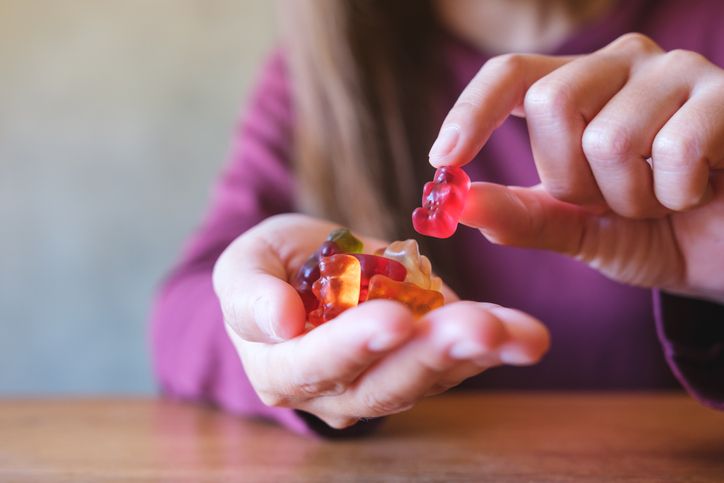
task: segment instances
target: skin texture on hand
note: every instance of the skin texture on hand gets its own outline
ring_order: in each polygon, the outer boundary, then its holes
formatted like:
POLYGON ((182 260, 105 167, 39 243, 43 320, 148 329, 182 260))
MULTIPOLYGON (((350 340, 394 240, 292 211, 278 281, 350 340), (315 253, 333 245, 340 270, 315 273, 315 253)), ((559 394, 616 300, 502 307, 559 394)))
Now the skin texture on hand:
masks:
MULTIPOLYGON (((238 352, 249 380, 262 401, 269 406, 299 409, 315 415, 334 428, 345 428, 361 418, 385 416, 409 409, 421 398, 442 392, 491 367, 502 364, 525 365, 537 362, 547 350, 549 343, 547 329, 539 322, 525 313, 491 304, 461 301, 447 288, 443 289, 448 304, 418 319, 403 305, 393 301, 377 300, 367 302, 304 334, 305 312, 301 299, 288 281, 335 225, 300 215, 280 215, 268 219, 247 232, 231 244, 218 260, 214 272, 214 287, 220 301, 228 334, 238 352)), ((387 245, 379 240, 363 239, 368 252, 387 245)))
POLYGON ((502 244, 553 250, 578 258, 616 281, 724 302, 724 124, 724 71, 697 54, 685 51, 663 52, 654 42, 641 34, 627 34, 593 54, 577 57, 557 57, 534 55, 504 55, 488 61, 459 97, 440 129, 441 142, 434 145, 429 158, 432 166, 463 165, 471 161, 493 132, 510 114, 525 117, 541 185, 530 188, 505 187, 486 183, 473 183, 461 221, 480 230, 490 241, 502 244))

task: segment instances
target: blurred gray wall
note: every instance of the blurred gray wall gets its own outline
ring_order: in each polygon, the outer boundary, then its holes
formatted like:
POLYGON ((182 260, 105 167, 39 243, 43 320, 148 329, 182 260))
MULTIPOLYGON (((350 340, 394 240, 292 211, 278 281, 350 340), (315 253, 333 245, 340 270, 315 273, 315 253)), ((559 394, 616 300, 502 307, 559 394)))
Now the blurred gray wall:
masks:
POLYGON ((207 200, 209 188, 227 153, 232 128, 261 58, 271 47, 274 38, 273 3, 259 0, 0 0, 0 395, 88 393, 144 393, 153 391, 147 344, 147 314, 152 291, 177 254, 183 240, 198 221, 207 200))

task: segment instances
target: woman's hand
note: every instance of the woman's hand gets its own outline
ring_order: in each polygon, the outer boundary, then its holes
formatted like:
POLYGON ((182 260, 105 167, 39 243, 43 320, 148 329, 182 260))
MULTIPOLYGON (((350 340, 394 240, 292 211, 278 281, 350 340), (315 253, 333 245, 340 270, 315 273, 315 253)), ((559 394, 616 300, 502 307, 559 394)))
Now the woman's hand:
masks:
POLYGON ((490 59, 468 85, 443 123, 439 137, 429 156, 433 166, 462 165, 470 161, 509 114, 526 117, 541 186, 530 188, 504 187, 487 183, 474 183, 461 222, 478 228, 489 240, 501 244, 550 249, 581 259, 615 280, 724 302, 724 171, 724 71, 694 52, 680 51, 663 52, 651 39, 639 34, 627 34, 593 54, 573 58, 530 55, 507 55, 490 59))
MULTIPOLYGON (((335 225, 299 215, 281 215, 269 219, 247 232, 230 245, 217 262, 214 273, 214 286, 221 303, 228 333, 239 353, 247 375, 260 398, 267 405, 300 409, 316 415, 332 427, 343 428, 364 417, 378 417, 406 410, 424 396, 441 392, 490 367, 502 364, 526 365, 536 362, 548 348, 548 332, 538 321, 521 312, 490 304, 470 302, 453 302, 416 321, 402 304, 383 300, 367 302, 304 334, 305 313, 301 299, 288 281, 311 253, 316 250, 335 225)), ((385 245, 378 240, 364 239, 366 248, 372 250, 385 245)))

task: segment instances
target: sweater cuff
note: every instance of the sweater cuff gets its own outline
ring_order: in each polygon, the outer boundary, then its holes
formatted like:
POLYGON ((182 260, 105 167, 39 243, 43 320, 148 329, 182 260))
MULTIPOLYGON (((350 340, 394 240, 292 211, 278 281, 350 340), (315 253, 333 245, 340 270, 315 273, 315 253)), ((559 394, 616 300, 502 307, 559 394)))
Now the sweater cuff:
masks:
POLYGON ((708 301, 669 294, 654 289, 654 312, 658 333, 667 361, 675 376, 689 393, 703 405, 720 410, 724 410, 724 306, 708 301))

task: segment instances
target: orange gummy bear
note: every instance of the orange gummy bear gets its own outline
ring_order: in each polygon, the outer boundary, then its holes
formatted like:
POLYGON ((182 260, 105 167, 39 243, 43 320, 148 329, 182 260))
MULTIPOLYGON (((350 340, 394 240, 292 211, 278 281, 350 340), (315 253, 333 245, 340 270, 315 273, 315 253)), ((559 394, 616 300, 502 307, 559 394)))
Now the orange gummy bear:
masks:
POLYGON ((328 257, 322 257, 319 262, 320 278, 314 282, 312 289, 314 294, 320 301, 318 308, 309 313, 309 321, 312 325, 316 326, 328 321, 350 308, 358 304, 360 294, 361 266, 360 262, 355 256, 347 254, 336 254, 328 257))
POLYGON ((387 299, 399 301, 407 306, 413 313, 415 317, 419 317, 430 311, 442 306, 444 303, 444 297, 439 291, 424 289, 411 282, 399 282, 391 279, 383 275, 376 275, 371 278, 369 285, 368 300, 379 299, 387 299))

